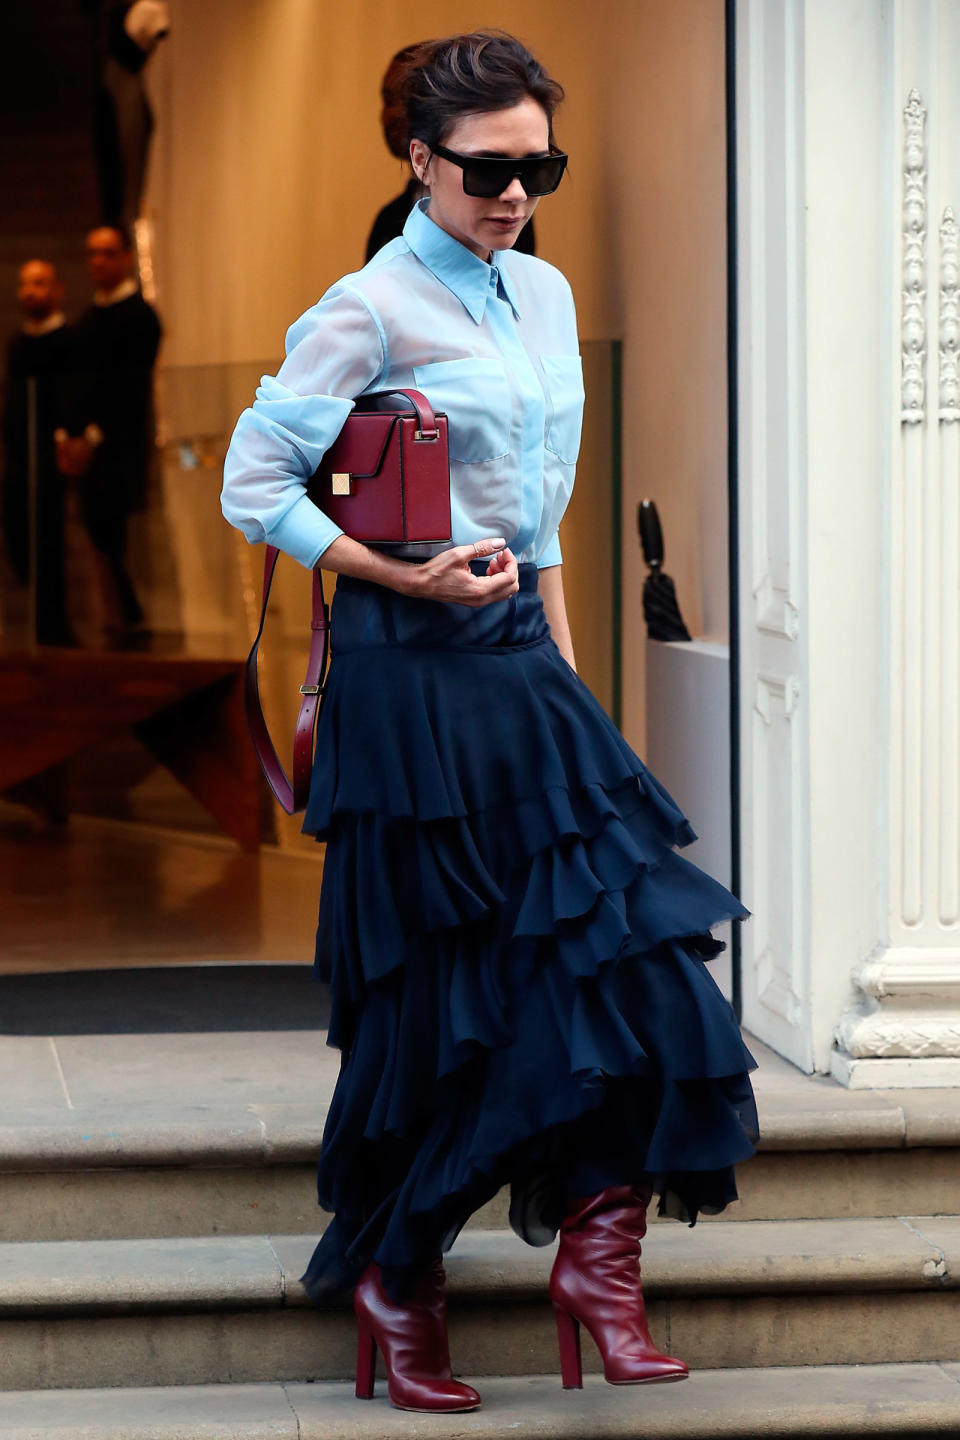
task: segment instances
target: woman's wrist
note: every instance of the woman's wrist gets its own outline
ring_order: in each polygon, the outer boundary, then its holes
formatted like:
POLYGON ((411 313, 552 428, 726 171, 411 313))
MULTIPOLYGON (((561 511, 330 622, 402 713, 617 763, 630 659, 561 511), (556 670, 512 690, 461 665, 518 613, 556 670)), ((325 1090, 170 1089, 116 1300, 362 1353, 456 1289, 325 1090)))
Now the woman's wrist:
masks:
POLYGON ((318 562, 320 568, 336 573, 371 581, 405 595, 415 595, 420 587, 420 566, 377 551, 342 534, 322 552, 318 562))
POLYGON ((413 596, 419 592, 422 576, 422 567, 417 564, 382 555, 377 558, 387 565, 385 578, 381 579, 377 576, 377 583, 383 584, 404 596, 413 596))

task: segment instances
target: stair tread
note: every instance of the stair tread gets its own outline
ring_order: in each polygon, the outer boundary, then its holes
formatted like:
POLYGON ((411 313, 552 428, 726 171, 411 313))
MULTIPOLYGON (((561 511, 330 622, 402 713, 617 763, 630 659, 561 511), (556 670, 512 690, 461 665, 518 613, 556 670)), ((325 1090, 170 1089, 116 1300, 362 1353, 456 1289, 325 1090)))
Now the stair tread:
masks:
POLYGON ((645 1387, 642 1394, 587 1376, 582 1392, 563 1392, 555 1375, 482 1380, 483 1408, 473 1414, 432 1418, 395 1411, 388 1403, 381 1380, 374 1402, 359 1403, 344 1383, 233 1385, 131 1389, 8 1392, 0 1396, 0 1435, 6 1440, 268 1440, 361 1440, 393 1436, 492 1439, 508 1431, 519 1438, 553 1437, 557 1440, 622 1440, 655 1434, 663 1440, 722 1440, 843 1434, 862 1437, 912 1433, 955 1433, 960 1422, 960 1364, 909 1364, 780 1368, 697 1372, 683 1385, 645 1387))
MULTIPOLYGON (((0 1128, 0 1168, 11 1170, 192 1163, 235 1164, 314 1160, 319 1150, 325 1111, 339 1074, 340 1054, 324 1044, 320 1004, 310 1028, 290 1027, 285 1009, 278 1030, 237 1030, 104 1034, 69 1025, 69 1016, 46 1015, 34 991, 8 984, 4 996, 19 1029, 5 1039, 9 1065, 17 1060, 20 1104, 0 1128), (51 1021, 62 1028, 39 1043, 51 1021)), ((829 1077, 805 1075, 751 1039, 760 1065, 754 1077, 760 1116, 760 1152, 885 1151, 937 1147, 960 1150, 960 1107, 956 1090, 879 1091, 847 1090, 829 1077)), ((153 1009, 137 1013, 141 1025, 157 1020, 153 1009)))
MULTIPOLYGON (((647 1296, 741 1294, 813 1291, 940 1290, 960 1285, 960 1216, 893 1219, 720 1221, 692 1230, 672 1224, 654 1227, 644 1244, 644 1280, 647 1296)), ((5 1318, 136 1309, 140 1311, 302 1306, 308 1303, 299 1282, 317 1237, 307 1235, 114 1240, 8 1242, 0 1245, 0 1312, 5 1318)), ((447 1261, 451 1300, 471 1304, 512 1300, 535 1300, 544 1296, 554 1248, 535 1249, 521 1244, 508 1230, 463 1231, 447 1261)))
MULTIPOLYGON (((327 1104, 335 1083, 340 1057, 317 1044, 315 1093, 300 1100, 269 1103, 131 1104, 90 1104, 69 1108, 32 1106, 0 1126, 0 1170, 63 1169, 187 1163, 282 1163, 315 1159, 319 1151, 327 1104)), ((902 1149, 920 1147, 960 1147, 960 1108, 955 1091, 927 1091, 891 1096, 880 1092, 846 1091, 810 1079, 805 1093, 760 1090, 761 1151, 902 1149)))
POLYGON ((90 1106, 67 1111, 51 1107, 30 1109, 18 1115, 16 1122, 0 1125, 0 1171, 61 1170, 207 1163, 217 1165, 317 1162, 325 1117, 325 1104, 318 1100, 301 1104, 153 1106, 90 1106))

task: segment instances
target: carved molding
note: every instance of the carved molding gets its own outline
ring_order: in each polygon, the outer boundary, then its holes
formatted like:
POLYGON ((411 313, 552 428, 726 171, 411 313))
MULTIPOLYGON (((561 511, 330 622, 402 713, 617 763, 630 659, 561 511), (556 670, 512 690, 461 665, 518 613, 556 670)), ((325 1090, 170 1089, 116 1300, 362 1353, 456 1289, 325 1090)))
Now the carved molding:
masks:
POLYGON ((923 422, 925 410, 926 329, 925 321, 926 275, 925 243, 926 239, 926 108, 919 92, 915 87, 910 92, 903 114, 905 127, 903 161, 903 246, 901 335, 902 357, 901 386, 901 419, 903 423, 915 424, 923 422))
POLYGON ((836 1040, 842 1051, 855 1058, 905 1058, 960 1057, 960 1010, 950 1012, 915 1009, 891 1010, 876 1008, 849 1011, 843 1016, 835 1032, 836 1040))
POLYGON ((960 422, 960 230, 953 209, 948 206, 944 211, 939 233, 940 238, 939 311, 939 418, 942 423, 960 422))
POLYGON ((868 958, 854 973, 854 981, 862 992, 877 999, 908 996, 949 1005, 960 1004, 960 942, 949 949, 892 949, 868 958))
POLYGON ((799 704, 800 688, 799 677, 795 674, 780 676, 761 671, 757 675, 754 708, 766 725, 770 725, 772 720, 771 700, 776 697, 781 701, 784 719, 791 720, 799 704))
POLYGON ((791 1026, 795 1026, 801 1018, 803 1011, 802 1001, 789 982, 778 969, 776 959, 770 950, 766 950, 756 957, 756 965, 758 977, 758 996, 762 1005, 785 1020, 791 1026))
POLYGON ((801 692, 799 676, 794 673, 779 674, 758 669, 756 676, 753 768, 755 881, 757 888, 757 925, 754 932, 757 999, 766 1010, 781 1018, 792 1030, 801 1020, 804 1007, 798 975, 798 958, 804 951, 795 908, 786 896, 772 889, 776 869, 771 866, 771 834, 775 832, 771 820, 776 819, 778 831, 788 818, 790 854, 799 854, 801 842, 798 827, 802 806, 796 793, 800 771, 796 753, 799 737, 796 724, 801 692), (775 783, 771 783, 771 764, 779 774, 784 766, 792 777, 789 814, 771 808, 782 803, 775 783))
POLYGON ((756 625, 767 633, 793 640, 798 637, 800 629, 799 610, 786 588, 776 585, 768 570, 753 590, 756 604, 756 625))

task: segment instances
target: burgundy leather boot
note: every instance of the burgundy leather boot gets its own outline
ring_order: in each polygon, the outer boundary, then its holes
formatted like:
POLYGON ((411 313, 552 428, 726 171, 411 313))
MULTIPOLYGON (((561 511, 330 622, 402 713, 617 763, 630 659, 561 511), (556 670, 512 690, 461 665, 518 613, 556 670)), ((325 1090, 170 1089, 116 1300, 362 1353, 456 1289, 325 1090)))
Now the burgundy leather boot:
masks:
POLYGON ((611 1188, 591 1197, 574 1200, 561 1227, 559 1249, 551 1274, 550 1293, 556 1312, 563 1388, 583 1388, 579 1326, 585 1325, 601 1353, 606 1381, 618 1385, 682 1380, 689 1374, 686 1363, 659 1353, 649 1333, 642 1294, 639 1260, 650 1194, 628 1186, 611 1188))
POLYGON ((371 1263, 354 1291, 354 1307, 358 1322, 357 1397, 368 1399, 373 1398, 377 1348, 385 1360, 390 1401, 397 1409, 426 1412, 456 1412, 473 1410, 482 1403, 476 1390, 452 1378, 447 1335, 443 1264, 439 1259, 427 1270, 407 1304, 397 1306, 383 1290, 379 1267, 371 1263))

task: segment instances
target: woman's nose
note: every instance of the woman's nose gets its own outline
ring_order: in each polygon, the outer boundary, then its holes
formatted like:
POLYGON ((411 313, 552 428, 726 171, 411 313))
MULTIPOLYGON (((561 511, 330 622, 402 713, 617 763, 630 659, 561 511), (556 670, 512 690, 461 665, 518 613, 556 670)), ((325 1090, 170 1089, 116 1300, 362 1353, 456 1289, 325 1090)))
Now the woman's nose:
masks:
POLYGON ((498 198, 505 202, 516 203, 523 203, 528 197, 518 177, 514 177, 511 181, 510 185, 502 192, 498 198))

